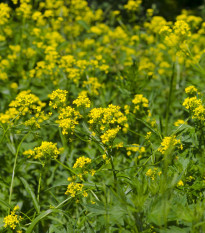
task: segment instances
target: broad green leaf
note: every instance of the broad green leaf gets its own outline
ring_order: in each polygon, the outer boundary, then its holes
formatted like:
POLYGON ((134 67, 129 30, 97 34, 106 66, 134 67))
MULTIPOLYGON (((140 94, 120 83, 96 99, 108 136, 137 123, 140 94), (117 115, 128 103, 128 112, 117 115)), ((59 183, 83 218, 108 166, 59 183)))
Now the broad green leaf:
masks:
POLYGON ((30 195, 32 199, 34 206, 38 214, 40 213, 40 207, 37 200, 35 195, 28 183, 23 177, 20 178, 22 182, 23 183, 25 188, 30 195))
POLYGON ((54 212, 58 212, 58 210, 56 209, 48 209, 48 210, 43 212, 33 220, 31 224, 27 230, 26 233, 32 233, 34 228, 38 222, 44 219, 45 217, 54 212))

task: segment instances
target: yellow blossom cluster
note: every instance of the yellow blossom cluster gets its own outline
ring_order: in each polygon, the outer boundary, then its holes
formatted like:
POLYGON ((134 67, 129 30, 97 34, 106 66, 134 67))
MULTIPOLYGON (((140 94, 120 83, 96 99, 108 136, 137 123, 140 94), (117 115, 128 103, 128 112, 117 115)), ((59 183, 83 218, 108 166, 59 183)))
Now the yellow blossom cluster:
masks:
POLYGON ((25 115, 26 113, 30 113, 31 114, 34 112, 40 112, 41 110, 46 104, 40 101, 40 100, 36 95, 29 93, 32 91, 28 90, 27 91, 23 91, 18 94, 15 100, 14 100, 9 104, 9 108, 10 107, 16 108, 19 112, 20 114, 25 115))
POLYGON ((96 172, 97 171, 91 168, 90 170, 89 164, 91 164, 92 160, 90 158, 83 156, 82 156, 78 158, 77 159, 74 165, 73 166, 74 169, 79 169, 75 172, 77 172, 76 175, 73 176, 68 178, 68 181, 76 181, 78 177, 81 181, 84 181, 85 177, 84 176, 90 173, 93 177, 96 172), (77 173, 80 171, 80 172, 78 175, 77 173))
POLYGON ((184 182, 181 180, 177 183, 177 187, 184 186, 184 182))
POLYGON ((102 86, 99 82, 97 78, 95 77, 89 77, 89 79, 88 80, 83 82, 83 87, 87 87, 88 88, 88 92, 92 95, 99 95, 99 90, 102 86))
POLYGON ((23 91, 21 92, 17 95, 15 100, 11 101, 10 105, 9 103, 9 108, 5 113, 1 113, 0 116, 0 121, 3 123, 11 123, 11 125, 14 120, 18 120, 22 117, 30 118, 27 120, 24 119, 24 123, 26 126, 30 126, 38 128, 40 128, 40 123, 48 119, 48 116, 44 113, 42 109, 46 104, 41 101, 40 100, 36 95, 30 93, 30 90, 26 90, 28 91, 23 91))
POLYGON ((186 88, 185 89, 185 93, 191 96, 194 95, 199 94, 199 93, 196 87, 194 86, 190 86, 186 88))
POLYGON ((119 127, 112 129, 108 129, 102 136, 101 134, 101 139, 104 144, 105 144, 112 141, 113 140, 114 140, 117 134, 121 128, 118 126, 119 127))
POLYGON ((178 127, 179 126, 185 124, 187 124, 187 122, 183 121, 185 120, 179 119, 173 124, 178 127))
POLYGON ((56 121, 59 125, 60 128, 62 128, 62 133, 64 134, 68 134, 68 132, 74 133, 73 132, 74 130, 76 125, 78 124, 78 119, 80 119, 82 117, 78 111, 77 111, 73 108, 69 106, 66 107, 61 109, 59 113, 58 120, 56 121))
POLYGON ((10 12, 11 10, 9 6, 7 5, 9 4, 4 3, 0 3, 0 20, 1 18, 0 23, 0 25, 3 25, 7 23, 10 17, 10 12))
POLYGON ((109 142, 113 140, 114 139, 121 128, 121 126, 124 127, 123 130, 126 131, 128 127, 127 121, 127 117, 120 111, 120 107, 111 104, 106 108, 93 108, 90 112, 88 116, 89 116, 90 120, 88 121, 92 128, 96 129, 101 131, 101 135, 100 137, 102 141, 104 144, 109 142))
POLYGON ((197 98, 197 96, 193 96, 193 94, 197 94, 198 92, 196 88, 192 86, 185 89, 185 90, 188 95, 192 97, 188 97, 184 100, 183 105, 186 109, 190 111, 190 115, 191 114, 193 119, 196 119, 200 121, 204 121, 205 119, 205 108, 202 102, 202 100, 197 98))
POLYGON ((183 146, 180 139, 176 139, 176 136, 169 136, 171 137, 166 137, 162 140, 161 145, 158 149, 158 151, 162 153, 163 154, 165 154, 167 151, 168 150, 172 147, 176 147, 174 146, 178 145, 178 148, 181 150, 183 150, 183 146))
POLYGON ((67 94, 68 94, 68 91, 64 90, 63 90, 58 89, 54 91, 48 96, 50 99, 49 106, 50 106, 55 109, 59 107, 65 107, 67 94))
POLYGON ((140 112, 144 113, 143 112, 147 113, 149 105, 149 103, 148 99, 141 94, 137 94, 132 101, 134 104, 135 105, 133 113, 134 112, 135 113, 137 112, 142 113, 140 112))
MULTIPOLYGON (((165 36, 165 40, 164 40, 166 44, 167 45, 180 51, 181 51, 187 55, 188 55, 187 45, 189 41, 188 41, 191 36, 190 28, 186 21, 182 20, 177 20, 173 26, 173 28, 170 27, 166 25, 161 28, 160 33, 164 35, 165 36)), ((178 55, 181 55, 179 52, 178 55)))
POLYGON ((5 228, 9 227, 14 230, 20 222, 22 219, 23 218, 15 213, 19 210, 19 206, 15 206, 13 210, 12 209, 11 214, 5 217, 4 218, 4 226, 5 228))
MULTIPOLYGON (((84 185, 80 183, 76 183, 72 182, 68 185, 66 192, 65 193, 66 195, 70 195, 71 197, 75 197, 78 192, 82 192, 84 185)), ((86 193, 82 193, 84 194, 85 197, 86 195, 86 193)))
POLYGON ((148 169, 146 173, 144 174, 149 177, 153 180, 155 180, 155 179, 157 175, 159 176, 163 173, 157 169, 159 168, 155 168, 151 169, 152 168, 148 169))
POLYGON ((120 111, 120 107, 112 104, 111 104, 106 108, 94 108, 90 111, 89 116, 90 119, 89 122, 92 125, 99 123, 101 124, 101 130, 104 130, 106 125, 109 124, 116 124, 114 123, 121 125, 122 123, 122 125, 127 123, 127 119, 125 115, 120 111))
POLYGON ((146 149, 145 151, 145 147, 141 146, 138 144, 133 144, 130 146, 126 147, 128 157, 129 156, 133 153, 131 152, 139 152, 140 156, 138 156, 138 159, 141 155, 141 154, 145 153, 146 149))
POLYGON ((149 141, 152 134, 149 130, 149 133, 148 131, 145 137, 145 139, 149 141))
POLYGON ((103 154, 102 157, 106 164, 109 164, 110 162, 110 160, 106 154, 103 154))
POLYGON ((138 11, 139 8, 142 2, 142 0, 128 0, 128 2, 125 6, 124 4, 124 8, 128 11, 132 11, 133 12, 138 11))
POLYGON ((57 143, 47 142, 48 141, 43 141, 41 145, 42 146, 36 147, 32 150, 30 149, 24 152, 23 155, 28 156, 28 158, 41 159, 39 160, 46 159, 56 159, 59 155, 61 151, 63 148, 58 149, 57 147, 57 143))
POLYGON ((83 91, 83 92, 80 93, 76 100, 73 101, 73 104, 77 105, 77 107, 91 108, 90 107, 91 103, 88 97, 87 98, 87 93, 83 91))
POLYGON ((77 167, 82 168, 86 165, 91 163, 91 159, 89 158, 84 157, 86 156, 82 156, 78 158, 73 166, 73 168, 79 168, 77 167))

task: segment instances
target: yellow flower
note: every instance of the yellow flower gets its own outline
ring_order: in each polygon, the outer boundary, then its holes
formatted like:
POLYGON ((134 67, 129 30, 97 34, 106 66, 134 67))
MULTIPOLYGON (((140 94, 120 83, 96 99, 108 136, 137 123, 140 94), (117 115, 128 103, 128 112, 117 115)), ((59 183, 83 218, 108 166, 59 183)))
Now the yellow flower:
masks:
POLYGON ((56 108, 61 107, 65 107, 66 99, 66 97, 68 93, 68 91, 64 90, 63 90, 58 89, 54 91, 47 97, 49 97, 51 101, 49 102, 49 106, 50 106, 55 109, 56 108))
POLYGON ((134 109, 134 113, 139 112, 146 110, 147 111, 149 106, 149 102, 147 98, 146 98, 141 94, 137 94, 132 101, 135 105, 134 109))
POLYGON ((183 148, 183 146, 180 140, 181 139, 176 139, 176 136, 172 136, 174 137, 165 137, 162 141, 161 145, 158 149, 158 151, 159 151, 163 154, 167 153, 166 152, 169 148, 178 144, 179 145, 178 147, 181 151, 183 148))
POLYGON ((57 143, 47 142, 48 141, 43 141, 41 145, 41 146, 33 148, 35 149, 33 150, 30 149, 26 151, 22 154, 28 156, 28 158, 33 157, 35 159, 52 159, 50 158, 56 159, 60 153, 62 149, 63 148, 59 149, 57 147, 57 143))
POLYGON ((146 137, 145 135, 145 139, 149 141, 152 133, 151 132, 147 132, 146 137))
POLYGON ((20 216, 15 213, 19 210, 19 206, 15 206, 13 210, 12 212, 11 210, 11 214, 5 217, 4 218, 4 226, 5 228, 9 226, 10 228, 15 229, 16 227, 22 219, 21 216, 20 216))
POLYGON ((141 155, 141 153, 145 153, 145 147, 141 146, 138 144, 132 144, 132 145, 126 148, 127 152, 127 155, 130 156, 131 154, 131 152, 139 152, 141 155))
POLYGON ((104 144, 109 142, 115 138, 120 129, 120 127, 118 127, 114 129, 110 129, 106 131, 102 136, 101 134, 101 139, 104 144))
POLYGON ((179 126, 183 124, 187 124, 187 122, 183 121, 185 120, 180 119, 178 120, 173 124, 178 127, 179 126))
POLYGON ((184 182, 181 180, 177 183, 177 187, 184 186, 184 182))
POLYGON ((9 14, 11 10, 9 6, 7 5, 9 4, 4 3, 0 3, 0 20, 1 18, 0 23, 0 25, 3 25, 7 23, 10 17, 10 14, 9 14))
POLYGON ((77 192, 81 192, 84 186, 83 184, 77 183, 72 182, 72 183, 69 184, 67 188, 67 191, 65 193, 66 195, 70 195, 71 197, 75 197, 77 193, 77 192))
POLYGON ((83 87, 87 87, 90 94, 94 95, 98 95, 99 93, 98 91, 100 87, 101 87, 103 86, 99 83, 97 78, 93 77, 89 77, 89 78, 88 80, 83 82, 83 87))
POLYGON ((72 132, 71 133, 74 131, 75 127, 78 123, 77 119, 81 118, 81 117, 80 113, 73 108, 69 106, 66 107, 61 109, 58 118, 59 120, 56 121, 63 130, 62 133, 64 134, 68 134, 68 132, 72 132))
POLYGON ((193 95, 193 94, 197 94, 198 92, 198 91, 194 86, 190 86, 186 88, 185 89, 186 94, 193 95))
POLYGON ((85 158, 87 157, 83 156, 78 158, 73 166, 73 168, 79 168, 77 167, 82 168, 87 164, 90 164, 92 160, 89 158, 85 158))
POLYGON ((162 172, 157 170, 159 169, 157 168, 150 169, 152 168, 148 169, 146 173, 144 174, 149 177, 153 180, 155 180, 155 179, 158 174, 159 177, 162 173, 162 172))
POLYGON ((139 8, 142 2, 142 0, 128 0, 128 2, 125 6, 124 4, 124 8, 128 11, 134 11, 132 12, 138 11, 139 8))
POLYGON ((88 97, 87 98, 87 93, 85 92, 81 92, 83 93, 80 93, 77 99, 73 101, 74 102, 72 103, 77 105, 77 107, 81 107, 82 106, 86 108, 90 108, 91 103, 88 97))

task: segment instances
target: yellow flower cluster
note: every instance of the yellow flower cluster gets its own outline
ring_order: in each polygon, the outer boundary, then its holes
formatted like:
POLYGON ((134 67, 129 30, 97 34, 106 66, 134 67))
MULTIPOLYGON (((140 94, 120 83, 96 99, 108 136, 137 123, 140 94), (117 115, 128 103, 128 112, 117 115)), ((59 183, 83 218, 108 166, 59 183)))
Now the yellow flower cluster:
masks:
POLYGON ((9 4, 4 3, 0 3, 0 20, 1 18, 0 23, 0 25, 3 25, 7 23, 10 17, 10 14, 9 14, 11 10, 9 6, 7 5, 9 4))
MULTIPOLYGON (((139 152, 139 154, 145 153, 145 147, 141 146, 138 144, 132 144, 132 145, 126 148, 127 152, 128 157, 129 156, 133 153, 131 152, 139 152)), ((139 155, 138 157, 140 157, 139 155)))
POLYGON ((16 10, 18 16, 23 18, 28 19, 31 15, 32 9, 32 5, 30 4, 30 0, 20 0, 20 5, 16 10))
POLYGON ((165 41, 166 45, 170 46, 170 47, 179 49, 186 53, 187 55, 187 49, 186 45, 188 42, 189 37, 190 39, 191 34, 189 25, 183 20, 177 20, 172 28, 166 25, 161 28, 160 33, 165 35, 165 41))
POLYGON ((123 130, 127 131, 128 126, 127 121, 127 117, 120 111, 120 107, 111 104, 106 108, 95 108, 91 110, 88 116, 89 116, 90 120, 88 121, 92 128, 96 129, 101 131, 101 135, 100 137, 102 141, 104 144, 109 142, 114 139, 121 128, 121 126, 124 126, 123 130))
POLYGON ((89 77, 89 79, 88 80, 83 82, 83 87, 87 87, 88 88, 88 92, 92 95, 99 95, 99 90, 102 86, 99 82, 97 78, 93 77, 89 77))
POLYGON ((66 195, 70 195, 71 197, 75 197, 77 193, 82 191, 84 186, 84 185, 80 183, 75 183, 73 182, 69 184, 65 193, 66 195))
POLYGON ((192 86, 188 86, 190 87, 185 88, 185 93, 192 96, 193 95, 199 94, 199 93, 196 87, 192 86))
POLYGON ((89 158, 84 157, 86 156, 82 156, 78 158, 73 166, 73 168, 79 168, 77 167, 82 168, 87 164, 90 164, 91 163, 91 159, 89 158))
MULTIPOLYGON (((144 23, 144 27, 148 29, 149 32, 158 33, 160 32, 165 25, 167 25, 167 22, 163 17, 159 16, 156 16, 152 17, 152 18, 150 22, 146 22, 144 23)), ((150 37, 148 38, 144 38, 149 41, 149 43, 153 42, 154 40, 154 38, 150 37)), ((149 36, 148 34, 147 36, 149 36)))
POLYGON ((142 113, 140 112, 148 111, 149 103, 148 99, 146 98, 141 94, 137 94, 132 101, 135 105, 133 113, 134 111, 134 113, 138 112, 142 113))
POLYGON ((110 162, 110 160, 106 154, 103 154, 102 157, 106 164, 109 164, 110 162))
POLYGON ((162 153, 163 154, 165 154, 167 150, 171 148, 172 147, 176 146, 178 143, 178 148, 181 150, 183 150, 183 146, 180 139, 176 139, 176 136, 171 137, 171 136, 169 137, 165 137, 162 141, 161 145, 158 149, 158 151, 162 153))
POLYGON ((65 107, 67 94, 68 94, 68 91, 64 90, 63 90, 58 89, 54 91, 47 97, 49 97, 51 101, 49 102, 49 106, 50 106, 55 109, 59 107, 65 107))
POLYGON ((104 144, 105 144, 112 141, 113 140, 114 140, 117 134, 121 128, 118 126, 119 127, 112 129, 108 129, 102 136, 101 134, 101 139, 104 144))
POLYGON ((202 100, 197 98, 196 96, 194 97, 188 97, 184 100, 183 105, 185 108, 191 111, 193 111, 199 107, 202 106, 202 100))
POLYGON ((149 141, 152 133, 149 131, 148 133, 147 131, 147 135, 146 133, 145 139, 149 141))
POLYGON ((9 123, 10 123, 10 121, 16 118, 19 119, 18 113, 19 114, 18 110, 15 109, 17 108, 9 108, 5 113, 1 113, 0 116, 0 122, 4 123, 2 124, 9 123))
POLYGON ((148 17, 152 17, 154 12, 154 10, 150 8, 148 9, 147 9, 146 13, 148 17))
POLYGON ((101 123, 101 130, 104 130, 106 125, 112 124, 116 124, 114 123, 121 125, 126 124, 127 120, 126 116, 121 112, 120 113, 120 108, 121 107, 110 104, 107 108, 94 108, 90 111, 89 116, 90 119, 89 122, 92 125, 101 123))
POLYGON ((39 160, 46 159, 56 159, 60 153, 63 148, 58 149, 57 147, 57 143, 47 142, 48 141, 43 141, 41 145, 41 146, 33 148, 35 149, 33 150, 30 149, 24 152, 23 155, 28 156, 28 158, 33 157, 35 159, 41 159, 39 160))
MULTIPOLYGON (((193 119, 196 119, 200 121, 204 121, 205 119, 205 108, 202 103, 202 100, 197 98, 196 96, 192 97, 188 97, 184 100, 183 105, 185 108, 189 110, 191 114, 193 119)), ((199 94, 196 88, 192 86, 185 89, 186 93, 190 96, 193 96, 193 94, 199 94)))
POLYGON ((73 104, 77 105, 77 107, 81 107, 81 106, 86 108, 90 108, 91 103, 88 97, 87 98, 87 93, 83 91, 79 94, 79 95, 77 99, 73 101, 73 104))
POLYGON ((187 124, 187 122, 183 121, 185 120, 180 119, 178 120, 173 124, 178 127, 179 126, 183 124, 187 124))
POLYGON ((33 94, 29 93, 32 91, 28 90, 27 91, 23 91, 18 94, 15 100, 12 101, 9 105, 9 107, 12 107, 18 109, 19 113, 23 115, 24 115, 27 113, 31 114, 37 112, 41 112, 41 110, 46 104, 42 102, 41 102, 39 98, 33 94))
POLYGON ((82 117, 78 111, 77 111, 73 108, 69 106, 66 107, 61 109, 58 118, 58 120, 56 121, 62 129, 62 133, 64 134, 68 134, 68 132, 72 132, 70 133, 72 134, 75 128, 75 127, 78 123, 78 119, 80 119, 82 117))
POLYGON ((184 182, 181 180, 177 183, 177 187, 184 186, 184 182))
POLYGON ((11 123, 12 125, 12 121, 17 120, 24 116, 28 118, 29 117, 30 117, 28 121, 24 120, 24 124, 27 126, 33 126, 37 128, 40 128, 40 123, 44 122, 43 121, 48 119, 48 118, 42 110, 42 109, 46 104, 40 101, 40 99, 35 95, 30 93, 30 90, 26 91, 23 91, 18 94, 15 100, 14 100, 9 104, 9 108, 5 113, 1 113, 0 116, 0 121, 3 123, 11 123))
POLYGON ((5 217, 4 218, 4 225, 5 229, 7 227, 9 227, 14 230, 19 223, 22 219, 23 218, 15 213, 19 210, 19 206, 15 206, 13 210, 12 212, 11 210, 11 214, 5 217))
POLYGON ((149 177, 153 180, 155 180, 155 179, 158 174, 159 177, 162 173, 162 172, 157 170, 159 169, 157 168, 150 169, 152 168, 148 169, 146 173, 144 174, 149 177))
POLYGON ((142 0, 128 0, 128 2, 125 6, 124 4, 124 8, 128 11, 132 11, 133 12, 138 11, 139 8, 142 2, 142 0))

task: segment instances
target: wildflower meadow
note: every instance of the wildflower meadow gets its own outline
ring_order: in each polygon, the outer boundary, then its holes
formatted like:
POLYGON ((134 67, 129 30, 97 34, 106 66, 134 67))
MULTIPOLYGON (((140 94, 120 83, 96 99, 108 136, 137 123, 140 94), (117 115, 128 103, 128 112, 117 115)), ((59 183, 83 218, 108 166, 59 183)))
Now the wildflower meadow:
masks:
POLYGON ((94 6, 85 0, 48 0, 42 1, 18 0, 0 2, 0 233, 127 233, 131 232, 156 233, 205 233, 205 77, 205 18, 185 9, 171 22, 159 15, 156 8, 144 8, 141 0, 127 0, 116 9, 94 6))

